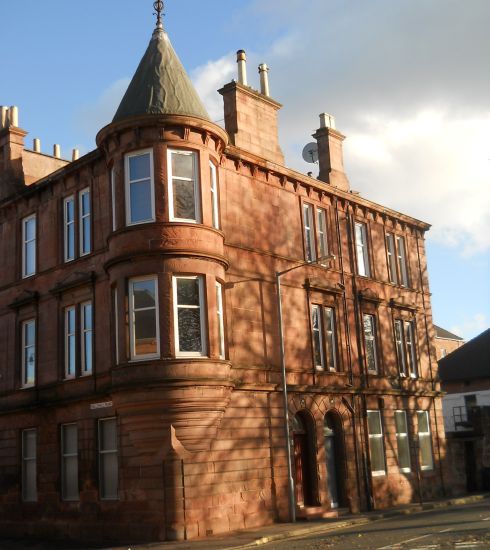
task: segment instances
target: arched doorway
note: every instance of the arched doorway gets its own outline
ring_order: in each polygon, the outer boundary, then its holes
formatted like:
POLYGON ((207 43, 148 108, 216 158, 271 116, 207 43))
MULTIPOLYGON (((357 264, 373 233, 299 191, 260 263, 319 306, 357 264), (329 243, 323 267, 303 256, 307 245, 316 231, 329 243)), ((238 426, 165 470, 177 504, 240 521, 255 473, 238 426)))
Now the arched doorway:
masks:
POLYGON ((342 425, 339 415, 333 411, 329 411, 325 416, 324 423, 324 439, 326 463, 327 475, 327 487, 331 508, 337 508, 345 504, 344 487, 344 447, 342 425))
POLYGON ((295 478, 296 502, 299 507, 310 506, 316 506, 318 503, 316 456, 313 437, 314 432, 312 420, 308 414, 299 411, 293 418, 294 463, 295 467, 295 478))

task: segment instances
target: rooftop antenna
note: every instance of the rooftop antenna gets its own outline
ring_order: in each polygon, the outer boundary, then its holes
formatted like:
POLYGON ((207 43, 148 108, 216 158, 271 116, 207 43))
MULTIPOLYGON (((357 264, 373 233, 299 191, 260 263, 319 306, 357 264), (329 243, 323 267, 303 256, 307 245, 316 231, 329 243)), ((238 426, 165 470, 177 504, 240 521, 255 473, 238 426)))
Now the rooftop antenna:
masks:
POLYGON ((156 0, 153 5, 155 10, 154 15, 158 16, 157 17, 157 21, 156 28, 158 29, 162 29, 163 31, 162 15, 164 8, 164 2, 161 0, 156 0))

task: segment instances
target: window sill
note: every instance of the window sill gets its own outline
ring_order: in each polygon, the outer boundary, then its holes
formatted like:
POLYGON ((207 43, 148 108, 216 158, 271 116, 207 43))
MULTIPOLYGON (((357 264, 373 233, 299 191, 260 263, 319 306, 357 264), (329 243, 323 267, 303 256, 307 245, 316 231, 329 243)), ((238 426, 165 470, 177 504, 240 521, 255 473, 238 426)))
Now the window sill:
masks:
POLYGON ((372 477, 377 477, 386 476, 386 471, 373 471, 375 472, 371 472, 372 477))

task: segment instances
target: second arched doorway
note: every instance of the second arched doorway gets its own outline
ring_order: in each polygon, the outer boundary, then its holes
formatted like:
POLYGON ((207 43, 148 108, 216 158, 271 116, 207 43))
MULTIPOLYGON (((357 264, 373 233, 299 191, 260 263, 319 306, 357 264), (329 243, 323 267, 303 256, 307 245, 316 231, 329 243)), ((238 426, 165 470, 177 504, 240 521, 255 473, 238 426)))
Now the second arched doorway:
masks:
POLYGON ((325 415, 324 424, 324 439, 327 475, 327 489, 331 508, 337 508, 345 505, 345 466, 344 468, 345 456, 344 442, 341 418, 337 413, 330 411, 325 415))

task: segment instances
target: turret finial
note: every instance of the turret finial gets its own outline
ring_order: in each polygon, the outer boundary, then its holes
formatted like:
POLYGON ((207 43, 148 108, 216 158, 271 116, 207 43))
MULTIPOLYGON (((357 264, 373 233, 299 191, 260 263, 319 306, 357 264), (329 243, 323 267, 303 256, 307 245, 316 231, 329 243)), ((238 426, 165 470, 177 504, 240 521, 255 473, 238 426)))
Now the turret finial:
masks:
POLYGON ((164 2, 161 0, 156 0, 153 5, 155 10, 154 15, 158 16, 157 17, 157 21, 156 28, 159 29, 163 29, 162 18, 163 11, 164 9, 164 2))

